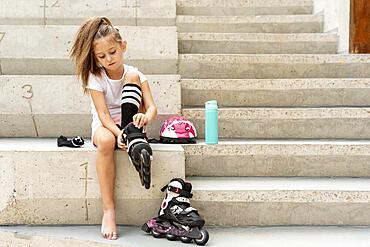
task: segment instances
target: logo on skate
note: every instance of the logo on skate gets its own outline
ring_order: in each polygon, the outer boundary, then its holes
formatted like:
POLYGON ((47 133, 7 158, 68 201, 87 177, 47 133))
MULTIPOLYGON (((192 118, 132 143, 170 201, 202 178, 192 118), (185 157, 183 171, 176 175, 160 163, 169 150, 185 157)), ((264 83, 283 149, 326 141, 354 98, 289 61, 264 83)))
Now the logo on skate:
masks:
POLYGON ((182 208, 176 205, 174 205, 174 206, 170 208, 171 212, 175 215, 181 214, 180 213, 184 210, 182 208))

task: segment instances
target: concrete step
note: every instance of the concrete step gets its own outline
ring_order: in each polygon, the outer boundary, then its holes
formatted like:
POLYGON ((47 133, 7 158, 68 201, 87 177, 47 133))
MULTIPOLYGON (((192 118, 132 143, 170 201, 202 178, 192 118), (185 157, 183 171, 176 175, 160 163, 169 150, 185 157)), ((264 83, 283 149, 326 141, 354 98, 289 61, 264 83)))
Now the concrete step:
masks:
MULTIPOLYGON (((68 57, 74 36, 78 29, 78 26, 53 25, 43 26, 5 25, 0 25, 0 31, 3 35, 0 44, 0 48, 1 52, 0 56, 1 74, 74 74, 75 72, 72 62, 68 57)), ((146 74, 176 74, 176 66, 178 55, 176 27, 140 27, 118 26, 119 30, 123 37, 128 43, 128 49, 124 56, 126 63, 131 64, 139 68, 146 74)))
POLYGON ((288 14, 286 15, 301 14, 311 14, 313 10, 313 4, 312 0, 275 0, 255 1, 231 0, 227 1, 217 0, 177 0, 177 14, 182 15, 234 15, 281 15, 288 14))
POLYGON ((176 20, 178 31, 183 33, 188 32, 208 32, 212 33, 216 32, 223 33, 314 33, 323 32, 323 16, 317 15, 282 15, 240 16, 200 16, 178 15, 176 20))
POLYGON ((276 177, 280 176, 285 177, 370 177, 370 169, 369 165, 370 155, 370 140, 359 140, 355 141, 345 140, 257 140, 232 140, 220 140, 218 145, 206 145, 203 140, 198 140, 196 144, 188 145, 184 145, 186 165, 186 176, 228 176, 232 177, 243 176, 263 177, 265 176, 276 177))
POLYGON ((238 178, 223 177, 219 178, 196 177, 188 177, 193 186, 192 206, 198 209, 201 214, 209 225, 226 226, 249 226, 316 225, 347 225, 366 226, 370 225, 370 179, 348 178, 335 179, 327 178, 238 178))
POLYGON ((206 79, 253 79, 298 78, 370 78, 370 56, 366 55, 361 55, 317 54, 181 54, 179 57, 179 73, 183 78, 206 79))
POLYGON ((4 6, 0 10, 0 23, 14 24, 19 25, 52 25, 56 24, 79 25, 86 19, 92 16, 107 16, 113 21, 114 25, 126 25, 141 26, 145 25, 152 26, 164 26, 175 25, 176 9, 176 0, 168 0, 164 1, 158 0, 141 0, 103 1, 105 2, 97 1, 51 0, 36 1, 20 0, 15 1, 6 1, 4 6))
MULTIPOLYGON (((363 247, 367 247, 370 240, 370 227, 256 227, 234 228, 208 227, 210 238, 206 246, 224 247, 230 245, 230 238, 233 242, 233 246, 238 247, 251 246, 268 247, 272 246, 279 247, 294 247, 298 246, 305 247, 313 246, 320 247, 346 247, 350 246, 363 247)), ((137 227, 119 226, 118 231, 120 235, 119 239, 115 241, 103 240, 100 236, 100 231, 99 226, 46 226, 42 227, 38 226, 15 226, 11 227, 0 227, 0 241, 4 246, 55 247, 80 247, 84 246, 95 247, 113 247, 111 246, 124 247, 128 246, 137 247, 142 246, 165 247, 179 246, 182 242, 172 242, 165 239, 156 239, 147 235, 137 227)))
MULTIPOLYGON (((219 109, 219 138, 234 138, 241 139, 250 138, 287 139, 285 138, 322 139, 330 138, 339 139, 365 139, 370 138, 370 108, 366 107, 357 107, 317 108, 246 108, 223 108, 219 109)), ((186 108, 181 111, 185 117, 194 123, 197 129, 199 138, 204 138, 204 108, 186 108)))
MULTIPOLYGON (((82 89, 75 76, 71 75, 1 75, 0 82, 1 87, 0 92, 0 122, 1 126, 0 133, 0 137, 57 137, 62 134, 69 136, 79 135, 85 137, 91 137, 91 125, 90 100, 88 96, 83 95, 82 89)), ((178 75, 147 75, 148 79, 154 99, 158 108, 158 120, 149 125, 148 134, 151 137, 158 137, 161 122, 173 115, 181 113, 181 88, 178 75)))
POLYGON ((182 97, 181 101, 184 106, 200 106, 204 107, 204 103, 208 100, 212 99, 216 99, 220 107, 229 106, 235 107, 252 106, 272 106, 276 107, 289 106, 307 106, 311 107, 334 106, 370 106, 370 78, 309 78, 307 79, 181 79, 181 91, 182 97))
POLYGON ((307 54, 313 54, 318 53, 329 54, 333 54, 337 52, 337 34, 319 33, 301 33, 293 34, 249 33, 179 33, 179 53, 222 54, 307 54))
MULTIPOLYGON (((96 171, 95 158, 96 150, 88 139, 84 147, 77 149, 56 146, 56 139, 43 138, 39 139, 33 138, 28 139, 2 138, 0 142, 0 186, 3 190, 0 194, 0 225, 25 224, 100 224, 102 215, 101 198, 96 171)), ((138 173, 130 163, 126 152, 119 150, 115 151, 116 172, 115 194, 118 224, 140 225, 158 212, 159 207, 164 195, 160 189, 174 177, 185 177, 185 160, 183 148, 179 145, 153 144, 152 183, 150 190, 146 190, 141 185, 138 173)))

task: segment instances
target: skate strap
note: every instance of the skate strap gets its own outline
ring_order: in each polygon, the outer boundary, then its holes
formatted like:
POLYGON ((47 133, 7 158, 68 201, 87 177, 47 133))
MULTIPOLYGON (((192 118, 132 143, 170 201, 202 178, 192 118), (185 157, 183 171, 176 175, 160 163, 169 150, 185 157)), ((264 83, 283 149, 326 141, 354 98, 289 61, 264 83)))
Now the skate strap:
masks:
POLYGON ((179 188, 171 186, 165 185, 167 186, 165 186, 160 190, 163 192, 167 189, 172 192, 176 193, 187 198, 192 198, 193 194, 189 192, 179 188))
POLYGON ((133 140, 128 143, 128 148, 127 146, 128 150, 130 150, 131 146, 136 143, 146 143, 148 142, 144 139, 135 139, 133 140))
POLYGON ((185 214, 193 212, 197 212, 198 210, 192 207, 189 207, 185 209, 182 213, 183 214, 185 214))
POLYGON ((125 136, 126 139, 139 138, 146 138, 146 135, 143 133, 129 133, 131 134, 126 134, 126 138, 125 136))

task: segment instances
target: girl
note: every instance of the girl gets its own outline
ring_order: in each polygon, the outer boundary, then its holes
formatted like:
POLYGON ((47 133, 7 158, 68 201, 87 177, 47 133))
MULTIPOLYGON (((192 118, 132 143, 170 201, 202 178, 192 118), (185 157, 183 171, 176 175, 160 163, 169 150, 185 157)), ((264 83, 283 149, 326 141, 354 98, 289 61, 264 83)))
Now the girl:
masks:
MULTIPOLYGON (((113 26, 107 17, 95 17, 89 19, 80 27, 72 47, 70 55, 75 62, 77 74, 82 82, 82 86, 85 94, 90 94, 91 99, 92 127, 92 141, 97 148, 96 163, 103 206, 103 214, 101 232, 104 238, 114 240, 118 238, 116 227, 115 214, 114 189, 115 175, 114 152, 115 148, 126 150, 127 146, 121 138, 130 136, 123 128, 130 125, 134 131, 142 133, 142 128, 156 118, 157 110, 146 77, 136 68, 123 63, 123 55, 127 47, 127 42, 122 39, 117 28, 113 26)), ((136 168, 139 172, 140 167, 134 162, 136 168)), ((149 185, 150 183, 150 168, 149 170, 149 185)))

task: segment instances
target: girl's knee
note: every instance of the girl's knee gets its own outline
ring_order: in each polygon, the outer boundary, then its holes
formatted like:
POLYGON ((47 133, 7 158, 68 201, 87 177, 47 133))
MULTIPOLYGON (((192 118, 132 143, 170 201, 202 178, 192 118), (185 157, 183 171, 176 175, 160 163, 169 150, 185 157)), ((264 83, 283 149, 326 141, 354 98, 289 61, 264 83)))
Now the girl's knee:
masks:
POLYGON ((108 152, 114 151, 115 147, 116 140, 115 136, 111 133, 101 133, 99 134, 101 135, 97 136, 96 141, 97 148, 99 151, 108 152))
POLYGON ((125 81, 129 83, 134 83, 140 86, 141 86, 141 83, 139 74, 135 72, 128 72, 125 76, 125 81))

